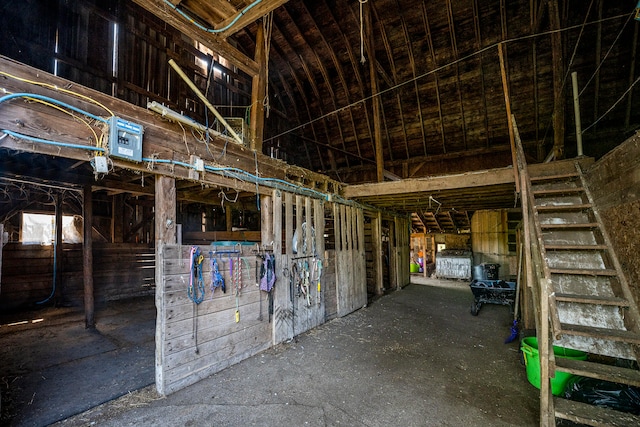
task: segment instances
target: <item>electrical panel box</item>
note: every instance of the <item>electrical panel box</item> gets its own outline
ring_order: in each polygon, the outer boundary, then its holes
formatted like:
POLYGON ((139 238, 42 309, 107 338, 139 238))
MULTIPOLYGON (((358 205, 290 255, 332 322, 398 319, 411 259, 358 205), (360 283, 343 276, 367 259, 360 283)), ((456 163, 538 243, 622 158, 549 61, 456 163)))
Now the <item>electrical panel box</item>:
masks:
POLYGON ((114 116, 109 120, 109 155, 140 163, 142 159, 142 148, 143 126, 135 123, 129 122, 118 117, 114 116))

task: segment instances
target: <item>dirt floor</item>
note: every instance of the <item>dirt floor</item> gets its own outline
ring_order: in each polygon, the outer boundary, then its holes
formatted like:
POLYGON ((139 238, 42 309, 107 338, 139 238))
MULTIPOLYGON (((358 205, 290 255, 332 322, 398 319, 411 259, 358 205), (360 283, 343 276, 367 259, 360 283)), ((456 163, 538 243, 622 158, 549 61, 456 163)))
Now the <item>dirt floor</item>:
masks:
POLYGON ((153 296, 126 301, 111 302, 96 308, 96 330, 84 329, 84 314, 79 308, 60 308, 46 307, 36 310, 9 315, 5 314, 0 317, 0 389, 2 393, 2 407, 0 425, 31 426, 41 426, 48 425, 154 383, 155 379, 154 365, 155 309, 153 296))
MULTIPOLYGON (((285 425, 414 426, 538 426, 538 391, 527 382, 525 369, 521 364, 517 341, 507 344, 502 343, 510 334, 512 316, 507 306, 484 305, 476 318, 468 312, 473 298, 467 283, 455 281, 438 281, 411 276, 414 284, 379 299, 368 306, 346 317, 334 320, 298 337, 294 341, 274 347, 167 397, 157 396, 154 385, 133 390, 126 382, 137 376, 153 380, 153 313, 144 324, 121 324, 126 312, 99 320, 98 334, 122 349, 107 350, 109 346, 72 322, 41 329, 39 335, 48 340, 51 353, 34 357, 47 360, 39 371, 18 373, 9 378, 2 367, 2 377, 10 390, 17 382, 23 389, 20 395, 34 398, 18 405, 16 400, 8 402, 15 416, 9 424, 19 426, 46 425, 56 418, 56 427, 147 425, 165 426, 184 425, 210 425, 223 426, 250 425, 273 426, 285 425), (66 342, 71 334, 84 335, 74 348, 89 354, 68 366, 74 371, 84 359, 96 361, 93 368, 99 379, 89 379, 89 370, 73 380, 63 373, 65 379, 49 380, 34 378, 49 375, 46 370, 56 363, 56 342, 66 342), (100 389, 112 382, 121 383, 120 398, 108 398, 99 406, 87 388, 100 389), (140 363, 129 368, 111 366, 105 362, 126 351, 139 351, 140 363), (51 413, 52 417, 36 421, 31 412, 51 413), (127 349, 128 339, 137 336, 145 339, 127 349), (62 408, 76 404, 75 412, 63 417, 62 408), (39 392, 26 391, 28 384, 40 384, 39 392), (127 331, 107 330, 109 325, 117 325, 127 331)), ((30 339, 21 332, 0 333, 2 360, 20 366, 20 360, 33 358, 12 347, 30 339)), ((8 387, 3 384, 3 399, 8 387)))

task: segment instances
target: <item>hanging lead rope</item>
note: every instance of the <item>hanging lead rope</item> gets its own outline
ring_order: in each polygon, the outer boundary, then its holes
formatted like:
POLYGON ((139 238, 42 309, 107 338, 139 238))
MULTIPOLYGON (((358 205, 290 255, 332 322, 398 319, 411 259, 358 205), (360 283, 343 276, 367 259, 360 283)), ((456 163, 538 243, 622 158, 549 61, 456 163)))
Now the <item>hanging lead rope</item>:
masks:
POLYGON ((360 34, 361 50, 361 59, 360 61, 363 65, 366 61, 366 59, 364 55, 364 18, 363 13, 364 15, 363 9, 364 5, 369 0, 359 0, 360 12, 360 34))
POLYGON ((202 270, 202 265, 204 258, 199 247, 193 246, 190 252, 190 272, 191 270, 188 292, 189 299, 197 305, 201 303, 204 299, 205 291, 202 270))

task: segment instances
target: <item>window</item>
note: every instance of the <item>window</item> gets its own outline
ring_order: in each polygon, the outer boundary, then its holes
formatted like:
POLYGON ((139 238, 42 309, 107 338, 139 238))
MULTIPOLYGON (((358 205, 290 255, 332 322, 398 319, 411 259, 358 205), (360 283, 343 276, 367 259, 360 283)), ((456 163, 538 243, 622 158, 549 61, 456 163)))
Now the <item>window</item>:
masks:
MULTIPOLYGON (((21 240, 23 244, 33 244, 52 245, 55 237, 55 215, 26 213, 22 214, 21 240)), ((62 240, 66 243, 82 243, 82 221, 81 217, 67 216, 63 216, 62 221, 62 240)))

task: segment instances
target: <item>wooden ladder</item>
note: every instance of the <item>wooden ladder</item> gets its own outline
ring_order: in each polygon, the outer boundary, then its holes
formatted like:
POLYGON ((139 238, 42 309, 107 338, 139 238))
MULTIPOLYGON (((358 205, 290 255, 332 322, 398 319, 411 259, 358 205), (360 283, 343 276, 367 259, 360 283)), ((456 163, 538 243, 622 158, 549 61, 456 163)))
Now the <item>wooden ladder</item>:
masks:
MULTIPOLYGON (((638 359, 640 340, 640 316, 627 282, 586 183, 579 164, 575 161, 575 171, 551 176, 530 176, 532 224, 536 228, 544 276, 550 285, 548 292, 542 291, 540 298, 548 298, 551 339, 553 345, 586 351, 591 354, 587 362, 549 355, 551 369, 541 373, 541 381, 549 381, 554 370, 629 385, 640 386, 640 371, 631 367, 614 366, 613 361, 638 359)), ((541 413, 541 425, 548 425, 543 420, 564 419, 590 426, 640 426, 640 417, 609 409, 572 401, 560 397, 540 396, 551 400, 540 407, 547 408, 550 414, 541 413)))

